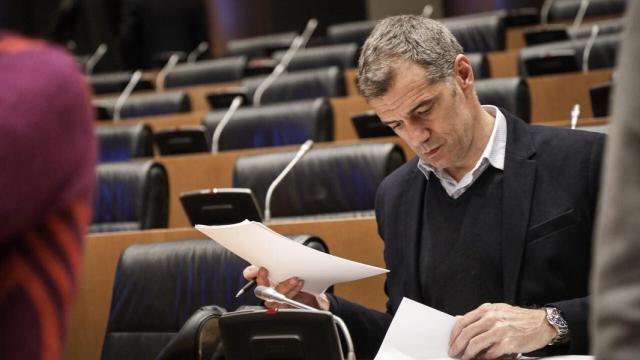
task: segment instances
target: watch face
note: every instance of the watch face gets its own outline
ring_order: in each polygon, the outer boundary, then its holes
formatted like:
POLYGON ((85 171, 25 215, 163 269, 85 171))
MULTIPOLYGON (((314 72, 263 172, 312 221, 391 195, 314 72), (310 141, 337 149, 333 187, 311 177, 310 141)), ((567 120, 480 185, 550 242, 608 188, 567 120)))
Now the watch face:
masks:
POLYGON ((548 320, 559 327, 563 328, 567 327, 567 324, 563 317, 562 317, 557 309, 552 309, 548 314, 548 320))

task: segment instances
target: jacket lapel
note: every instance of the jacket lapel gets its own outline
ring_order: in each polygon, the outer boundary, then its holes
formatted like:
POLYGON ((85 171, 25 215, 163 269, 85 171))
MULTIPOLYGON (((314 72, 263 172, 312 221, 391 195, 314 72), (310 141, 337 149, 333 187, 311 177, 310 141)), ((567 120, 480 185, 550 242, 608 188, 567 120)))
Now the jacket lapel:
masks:
POLYGON ((508 303, 515 304, 518 294, 518 286, 525 245, 536 173, 536 162, 532 158, 535 153, 535 149, 528 129, 528 125, 510 115, 505 113, 507 120, 507 141, 503 179, 503 197, 502 256, 504 300, 508 303))
POLYGON ((399 213, 405 217, 402 228, 403 250, 405 266, 404 291, 404 296, 411 298, 417 301, 421 299, 419 273, 421 270, 418 266, 419 246, 423 213, 423 204, 425 187, 427 182, 425 177, 416 166, 415 169, 410 172, 405 180, 405 190, 403 193, 403 199, 399 213))

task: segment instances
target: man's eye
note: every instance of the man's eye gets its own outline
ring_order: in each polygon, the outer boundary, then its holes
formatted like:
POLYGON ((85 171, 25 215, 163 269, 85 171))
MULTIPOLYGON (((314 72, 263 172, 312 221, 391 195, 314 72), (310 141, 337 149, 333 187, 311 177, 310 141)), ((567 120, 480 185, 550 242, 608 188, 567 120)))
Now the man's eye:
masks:
POLYGON ((402 124, 401 122, 391 122, 393 123, 389 123, 388 126, 393 130, 395 130, 399 128, 402 124))
POLYGON ((429 113, 431 109, 431 107, 427 107, 429 108, 420 108, 415 111, 415 114, 419 116, 423 116, 429 113))

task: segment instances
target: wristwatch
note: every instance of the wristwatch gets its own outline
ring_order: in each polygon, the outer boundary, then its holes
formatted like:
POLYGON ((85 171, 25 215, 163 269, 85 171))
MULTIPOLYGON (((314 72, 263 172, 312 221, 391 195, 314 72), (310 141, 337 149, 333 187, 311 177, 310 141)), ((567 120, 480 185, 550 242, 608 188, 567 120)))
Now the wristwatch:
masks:
POLYGON ((554 338, 548 345, 554 345, 566 343, 569 339, 569 330, 568 325, 563 316, 560 310, 554 307, 543 307, 546 312, 546 318, 550 325, 554 327, 557 333, 557 334, 554 338))

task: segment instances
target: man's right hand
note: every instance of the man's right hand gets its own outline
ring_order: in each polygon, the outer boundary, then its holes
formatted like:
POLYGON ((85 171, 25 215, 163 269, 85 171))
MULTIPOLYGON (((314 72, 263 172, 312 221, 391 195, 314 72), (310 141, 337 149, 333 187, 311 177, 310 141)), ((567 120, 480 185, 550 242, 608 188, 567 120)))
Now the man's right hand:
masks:
MULTIPOLYGON (((304 284, 304 280, 294 277, 288 279, 278 283, 271 282, 268 277, 269 274, 267 269, 263 267, 258 268, 252 265, 244 269, 243 274, 244 278, 248 280, 255 280, 257 285, 260 285, 274 288, 278 292, 289 298, 309 306, 322 310, 329 311, 329 300, 325 294, 316 295, 301 291, 304 284)), ((270 309, 291 308, 291 306, 270 301, 266 301, 265 306, 270 309)))

